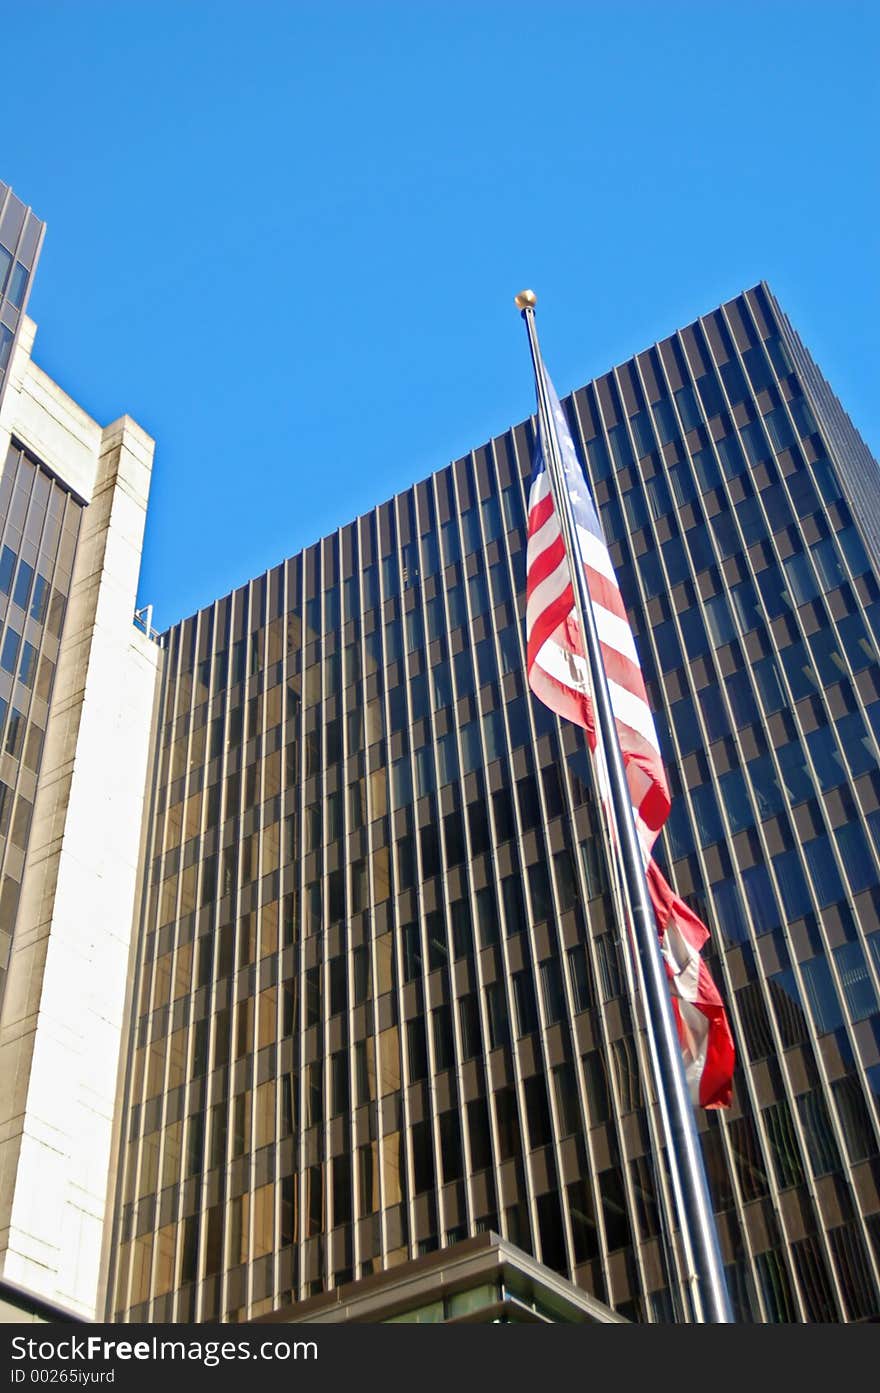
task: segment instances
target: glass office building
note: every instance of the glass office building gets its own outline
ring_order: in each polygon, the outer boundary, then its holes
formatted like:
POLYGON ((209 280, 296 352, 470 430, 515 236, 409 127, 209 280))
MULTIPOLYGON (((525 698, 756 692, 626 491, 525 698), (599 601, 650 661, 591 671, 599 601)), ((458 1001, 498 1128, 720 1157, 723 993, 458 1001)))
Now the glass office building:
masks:
MULTIPOLYGON (((152 770, 108 1312, 121 1321, 242 1320, 268 1314, 490 1230, 632 1320, 682 1317, 682 1261, 659 1221, 669 1188, 657 1147, 656 1107, 639 1069, 642 1044, 611 904, 584 736, 529 698, 524 672, 525 502, 534 430, 526 421, 167 632, 152 770)), ((880 560, 877 467, 765 286, 758 286, 576 392, 564 403, 589 472, 639 646, 673 791, 673 813, 657 848, 671 880, 713 929, 707 962, 725 998, 740 1052, 732 1110, 699 1121, 736 1317, 754 1321, 854 1321, 880 1317, 880 1160, 878 1156, 880 908, 880 560)))

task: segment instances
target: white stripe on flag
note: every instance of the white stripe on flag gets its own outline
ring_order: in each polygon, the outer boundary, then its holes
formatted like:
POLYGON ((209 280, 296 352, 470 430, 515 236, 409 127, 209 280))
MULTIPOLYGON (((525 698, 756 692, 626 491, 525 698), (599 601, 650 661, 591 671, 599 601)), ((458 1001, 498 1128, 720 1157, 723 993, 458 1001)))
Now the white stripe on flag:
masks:
POLYGON ((570 582, 569 571, 565 557, 551 574, 544 578, 532 592, 527 602, 527 629, 531 630, 543 612, 561 596, 570 582))
POLYGON ((561 536, 557 515, 553 512, 538 530, 530 535, 527 547, 527 563, 530 568, 536 562, 538 557, 561 536))
POLYGON ((594 600, 593 607, 600 641, 607 647, 626 656, 638 667, 640 667, 632 631, 628 622, 605 608, 598 602, 594 600))
POLYGON ((581 525, 576 525, 576 532, 583 562, 593 570, 603 575, 617 586, 617 581, 606 544, 581 525))

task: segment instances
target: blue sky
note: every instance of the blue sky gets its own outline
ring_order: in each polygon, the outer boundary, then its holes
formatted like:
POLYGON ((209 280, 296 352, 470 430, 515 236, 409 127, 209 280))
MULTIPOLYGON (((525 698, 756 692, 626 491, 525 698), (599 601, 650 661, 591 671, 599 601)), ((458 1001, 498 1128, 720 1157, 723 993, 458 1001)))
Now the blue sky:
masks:
POLYGON ((511 298, 525 284, 537 289, 544 356, 563 393, 762 278, 768 280, 876 454, 880 445, 877 248, 880 6, 791 0, 543 2, 320 3, 32 2, 4 10, 0 174, 50 225, 29 311, 39 324, 36 360, 103 424, 128 411, 158 440, 140 596, 163 628, 527 415, 533 406, 527 347, 511 298))

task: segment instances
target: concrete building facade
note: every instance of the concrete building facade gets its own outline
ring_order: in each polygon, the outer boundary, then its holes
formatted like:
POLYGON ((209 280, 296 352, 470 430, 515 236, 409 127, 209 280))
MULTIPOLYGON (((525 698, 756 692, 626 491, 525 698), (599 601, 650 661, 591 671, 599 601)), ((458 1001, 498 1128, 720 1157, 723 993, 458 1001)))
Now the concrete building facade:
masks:
MULTIPOLYGON (((92 1318, 103 1305, 108 1181, 114 1147, 115 1108, 140 847, 144 791, 159 649, 132 625, 154 442, 127 416, 102 429, 36 365, 31 356, 36 326, 21 314, 6 361, 0 417, 0 521, 0 1175, 0 1269, 6 1302, 17 1289, 30 1292, 47 1306, 92 1318)), ((9 277, 34 265, 43 227, 0 185, 0 290, 3 282, 3 248, 14 253, 9 277), (6 234, 12 210, 19 238, 13 246, 6 234)), ((27 291, 15 289, 16 315, 27 291)))

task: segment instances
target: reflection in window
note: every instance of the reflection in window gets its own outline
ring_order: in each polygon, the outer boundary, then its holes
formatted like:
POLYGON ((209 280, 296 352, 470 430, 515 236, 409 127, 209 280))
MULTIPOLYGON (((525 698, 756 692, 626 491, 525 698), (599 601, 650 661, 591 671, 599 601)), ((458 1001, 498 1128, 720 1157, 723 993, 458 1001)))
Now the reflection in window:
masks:
POLYGON ((829 964, 824 957, 815 957, 802 965, 802 972, 807 999, 812 1013, 818 1035, 838 1029, 843 1023, 843 1017, 839 1000, 835 989, 829 964))
POLYGON ((755 1263, 759 1281, 769 1320, 775 1323, 790 1323, 796 1321, 798 1317, 797 1308, 783 1256, 780 1252, 772 1250, 755 1256, 755 1263))
POLYGON ((811 906, 811 896, 797 850, 792 850, 778 854, 773 859, 773 868, 777 877, 787 918, 791 920, 806 914, 811 906))
POLYGON ((29 273, 22 263, 16 261, 7 289, 7 295, 11 303, 19 310, 22 306, 29 273))
POLYGON ((835 829, 834 833, 850 886, 855 894, 877 884, 877 871, 862 827, 856 823, 849 823, 835 829))
POLYGON ((745 1201, 762 1198, 767 1194, 769 1189, 765 1165, 754 1124, 749 1115, 731 1121, 727 1129, 742 1193, 745 1201))
POLYGON ((22 654, 19 675, 20 682, 29 688, 33 685, 36 672, 37 656, 37 649, 26 640, 22 647, 22 654))
POLYGON ((719 778, 719 786, 732 833, 736 833, 754 825, 754 816, 749 802, 744 779, 738 770, 730 770, 719 778))
POLYGON ((11 674, 15 673, 21 636, 13 628, 8 628, 4 638, 2 650, 0 654, 0 666, 5 671, 11 674))
POLYGON ((741 1019, 743 1032, 750 1059, 754 1062, 775 1054, 775 1047, 772 1032, 760 984, 755 981, 741 988, 735 993, 741 1019))
POLYGON ((839 976, 848 1013, 851 1020, 856 1021, 865 1019, 878 1010, 877 998, 870 978, 861 945, 858 941, 845 944, 835 949, 833 955, 839 976))
POLYGON ((816 1088, 810 1092, 800 1095, 797 1100, 798 1110, 806 1141, 810 1164, 815 1175, 820 1176, 841 1170, 841 1159, 825 1100, 820 1090, 816 1088))
POLYGON ((803 844, 803 849, 814 885, 819 906, 824 908, 843 899, 844 895, 842 884, 827 835, 824 834, 803 844))
POLYGON ((804 1183, 804 1174, 795 1131, 788 1105, 784 1098, 762 1110, 770 1144, 770 1148, 778 1185, 781 1189, 804 1183))

